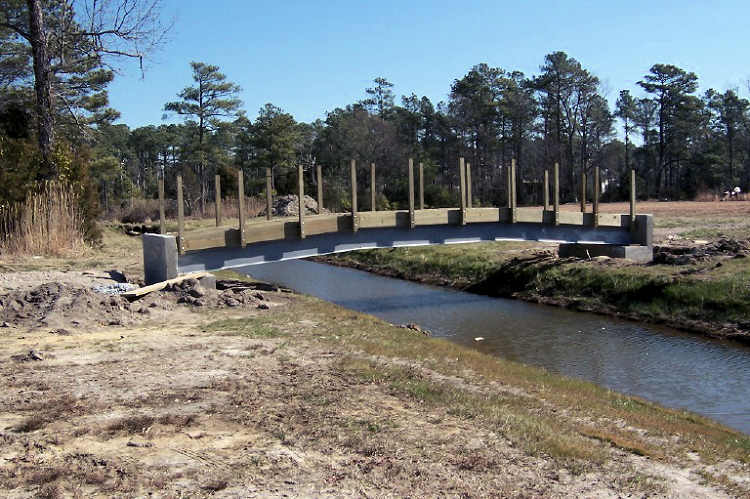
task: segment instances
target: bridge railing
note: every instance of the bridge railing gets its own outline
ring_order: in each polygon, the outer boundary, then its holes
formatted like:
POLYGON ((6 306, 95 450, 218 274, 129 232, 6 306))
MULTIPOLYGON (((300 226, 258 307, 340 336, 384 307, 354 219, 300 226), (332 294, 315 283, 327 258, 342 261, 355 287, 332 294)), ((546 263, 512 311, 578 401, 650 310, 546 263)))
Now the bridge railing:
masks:
MULTIPOLYGON (((304 180, 302 167, 298 166, 298 217, 272 218, 271 168, 266 168, 266 219, 247 220, 244 208, 244 182, 242 169, 238 171, 239 218, 237 227, 222 227, 221 198, 221 180, 217 174, 215 182, 216 227, 185 231, 185 224, 182 176, 177 176, 178 229, 177 245, 179 253, 222 247, 243 247, 252 243, 303 238, 320 234, 376 228, 395 228, 412 229, 420 226, 486 223, 569 225, 585 227, 615 227, 638 232, 636 213, 635 172, 631 170, 630 187, 630 213, 626 215, 599 212, 600 184, 598 167, 594 169, 593 212, 585 212, 586 178, 582 174, 581 191, 581 212, 560 211, 559 180, 559 166, 555 163, 552 174, 552 202, 550 203, 550 171, 544 170, 543 208, 518 207, 516 192, 516 161, 512 160, 506 177, 508 198, 506 207, 472 207, 471 165, 462 158, 458 158, 460 206, 456 208, 424 208, 424 180, 423 165, 419 163, 417 177, 418 197, 415 197, 414 161, 408 160, 408 178, 409 204, 406 210, 377 211, 375 200, 375 165, 370 163, 370 211, 359 211, 357 196, 357 167, 355 159, 350 161, 351 212, 311 215, 305 214, 304 197, 304 180)), ((160 232, 166 233, 164 189, 163 177, 159 182, 160 232)), ((316 166, 317 198, 319 209, 323 208, 323 179, 321 166, 316 166)), ((639 244, 650 245, 650 241, 644 236, 634 238, 639 244)))

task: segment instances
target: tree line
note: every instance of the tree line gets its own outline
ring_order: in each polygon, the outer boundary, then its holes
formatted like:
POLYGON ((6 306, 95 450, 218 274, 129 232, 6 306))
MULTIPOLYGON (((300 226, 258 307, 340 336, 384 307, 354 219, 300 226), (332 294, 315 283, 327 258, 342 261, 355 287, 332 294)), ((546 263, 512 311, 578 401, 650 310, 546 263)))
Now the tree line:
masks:
POLYGON ((28 7, 39 1, 0 0, 4 12, 0 27, 0 199, 18 198, 26 187, 37 180, 62 175, 84 177, 100 206, 113 207, 132 197, 155 197, 158 178, 163 175, 173 196, 176 174, 184 176, 188 209, 199 213, 212 198, 213 175, 221 175, 226 190, 236 187, 236 169, 244 170, 248 193, 260 193, 266 168, 272 168, 276 193, 295 192, 295 169, 302 164, 312 188, 316 164, 323 166, 327 203, 334 209, 348 208, 348 160, 355 159, 363 168, 375 162, 378 174, 378 202, 383 208, 403 206, 407 198, 406 160, 410 157, 425 167, 425 200, 431 207, 457 204, 457 157, 462 156, 471 163, 476 203, 501 206, 506 200, 505 169, 516 159, 520 203, 541 202, 543 171, 560 164, 562 201, 577 201, 582 177, 600 167, 604 200, 626 199, 630 169, 635 169, 640 197, 687 200, 703 192, 717 193, 735 186, 750 187, 750 103, 734 90, 698 92, 698 76, 671 64, 655 64, 637 81, 640 97, 624 89, 610 106, 598 77, 564 51, 545 55, 536 76, 479 63, 450 84, 447 100, 437 103, 413 93, 396 98, 391 81, 378 76, 357 102, 344 104, 311 123, 297 122, 291 114, 272 104, 263 105, 255 119, 249 118, 239 98, 241 88, 214 65, 192 61, 192 80, 162 109, 172 122, 133 128, 115 122, 119 113, 109 107, 105 86, 115 77, 107 63, 107 56, 141 57, 139 51, 127 50, 127 41, 140 37, 156 44, 163 31, 156 12, 159 3, 130 0, 111 0, 106 4, 140 6, 118 38, 102 38, 109 19, 103 14, 87 29, 74 14, 74 2, 59 0, 40 3, 47 28, 47 55, 39 55, 32 33, 34 14, 28 7), (48 84, 39 85, 39 57, 47 61, 48 84), (619 124, 625 132, 621 137, 615 132, 619 124))

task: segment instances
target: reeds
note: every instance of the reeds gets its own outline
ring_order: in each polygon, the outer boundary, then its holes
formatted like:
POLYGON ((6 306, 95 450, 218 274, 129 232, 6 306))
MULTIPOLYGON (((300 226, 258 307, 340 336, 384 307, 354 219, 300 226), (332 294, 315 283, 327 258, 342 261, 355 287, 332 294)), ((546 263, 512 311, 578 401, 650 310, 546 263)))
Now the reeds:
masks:
POLYGON ((79 205, 79 196, 72 185, 51 181, 40 185, 28 193, 23 202, 0 204, 0 252, 13 255, 59 256, 79 253, 85 249, 84 234, 84 218, 79 205))

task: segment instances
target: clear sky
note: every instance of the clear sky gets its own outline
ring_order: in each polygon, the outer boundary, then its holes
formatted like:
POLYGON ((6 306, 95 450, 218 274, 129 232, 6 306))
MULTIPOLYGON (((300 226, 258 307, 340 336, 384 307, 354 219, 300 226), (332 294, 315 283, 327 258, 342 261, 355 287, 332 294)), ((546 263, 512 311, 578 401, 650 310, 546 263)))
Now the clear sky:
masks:
POLYGON ((122 73, 110 87, 111 104, 123 114, 120 121, 133 127, 162 123, 163 105, 191 82, 190 60, 218 65, 230 80, 242 86, 241 97, 249 117, 254 119, 260 106, 269 102, 293 114, 299 122, 325 118, 326 112, 361 99, 375 77, 382 76, 394 83, 396 97, 413 92, 436 102, 447 99, 451 83, 479 63, 536 75, 546 53, 563 50, 600 78, 612 106, 620 89, 636 90, 636 84, 654 63, 671 63, 698 74, 701 90, 737 88, 746 96, 750 65, 750 0, 555 1, 443 0, 263 0, 165 0, 165 16, 176 18, 169 42, 148 61, 143 79, 136 65, 122 65, 122 73))

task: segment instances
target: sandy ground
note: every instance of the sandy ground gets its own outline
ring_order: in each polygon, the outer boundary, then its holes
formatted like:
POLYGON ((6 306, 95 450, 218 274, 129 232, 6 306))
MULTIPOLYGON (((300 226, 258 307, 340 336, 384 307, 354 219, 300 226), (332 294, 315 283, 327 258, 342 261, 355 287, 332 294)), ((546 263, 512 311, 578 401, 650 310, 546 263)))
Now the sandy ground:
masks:
MULTIPOLYGON (((264 291, 271 309, 176 306, 165 321, 147 317, 132 325, 79 327, 66 336, 20 326, 0 331, 0 369, 3 395, 0 399, 0 495, 7 497, 601 497, 725 497, 729 494, 704 480, 706 467, 657 461, 591 440, 607 454, 603 464, 562 463, 547 457, 527 454, 496 428, 455 415, 449 408, 418 404, 384 384, 350 375, 341 361, 358 353, 323 339, 330 329, 297 313, 295 307, 309 299, 277 291, 264 291), (215 322, 230 318, 257 325, 250 335, 215 322), (24 354, 33 350, 42 360, 33 360, 24 354)), ((730 476, 732 488, 750 493, 750 473, 746 465, 726 461, 716 469, 730 476)), ((506 390, 514 396, 534 397, 509 387, 475 387, 464 378, 447 380, 472 390, 506 390)), ((408 364, 426 378, 438 376, 422 365, 408 364)), ((4 276, 4 283, 21 282, 18 276, 4 276)), ((375 362, 399 364, 396 360, 367 358, 375 362)), ((77 279, 99 278, 80 274, 77 279)))

